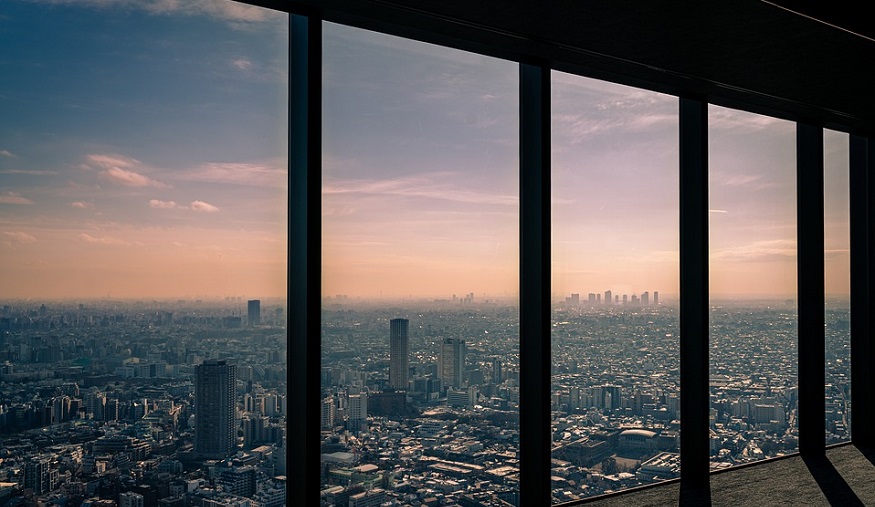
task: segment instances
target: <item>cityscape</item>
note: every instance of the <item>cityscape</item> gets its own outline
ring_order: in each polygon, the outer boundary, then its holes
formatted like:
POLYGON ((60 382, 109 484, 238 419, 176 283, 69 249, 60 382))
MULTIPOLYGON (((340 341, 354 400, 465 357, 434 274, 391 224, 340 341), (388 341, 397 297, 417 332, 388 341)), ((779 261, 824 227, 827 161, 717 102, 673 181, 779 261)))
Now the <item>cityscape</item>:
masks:
POLYGON ((287 390, 285 300, 248 300, 232 296, 222 300, 44 302, 4 301, 0 310, 0 505, 125 506, 196 506, 279 507, 285 504, 287 390))
MULTIPOLYGON (((408 505, 517 506, 519 473, 519 352, 518 311, 515 301, 468 296, 387 304, 333 297, 323 300, 322 423, 322 506, 408 505)), ((680 476, 678 310, 676 302, 648 292, 627 297, 610 293, 566 296, 553 304, 552 461, 552 502, 577 500, 680 476)), ((712 301, 710 346, 711 380, 711 468, 715 470, 798 452, 796 354, 796 313, 794 300, 712 301)), ((827 444, 849 440, 849 301, 829 299, 827 311, 827 444)))

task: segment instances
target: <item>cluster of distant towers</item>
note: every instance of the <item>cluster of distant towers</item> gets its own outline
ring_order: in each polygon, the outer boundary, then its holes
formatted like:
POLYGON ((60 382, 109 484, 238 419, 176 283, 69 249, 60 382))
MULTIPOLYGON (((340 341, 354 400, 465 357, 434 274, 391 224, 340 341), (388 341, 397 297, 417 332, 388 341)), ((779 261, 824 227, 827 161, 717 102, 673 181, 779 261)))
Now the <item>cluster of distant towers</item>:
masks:
MULTIPOLYGON (((390 321, 390 353, 389 386, 396 390, 407 390, 409 382, 409 319, 397 318, 390 321)), ((438 369, 438 374, 443 387, 461 387, 463 382, 466 347, 466 342, 460 339, 450 338, 442 338, 438 369)))
MULTIPOLYGON (((609 304, 624 305, 630 304, 633 305, 647 305, 651 304, 649 291, 644 291, 640 296, 632 293, 631 302, 627 294, 619 295, 613 295, 611 290, 604 291, 604 300, 601 293, 589 293, 587 297, 587 302, 591 305, 609 304)), ((570 297, 565 297, 565 303, 569 305, 580 305, 580 293, 572 293, 570 297)), ((659 292, 654 290, 652 304, 659 305, 659 292)))

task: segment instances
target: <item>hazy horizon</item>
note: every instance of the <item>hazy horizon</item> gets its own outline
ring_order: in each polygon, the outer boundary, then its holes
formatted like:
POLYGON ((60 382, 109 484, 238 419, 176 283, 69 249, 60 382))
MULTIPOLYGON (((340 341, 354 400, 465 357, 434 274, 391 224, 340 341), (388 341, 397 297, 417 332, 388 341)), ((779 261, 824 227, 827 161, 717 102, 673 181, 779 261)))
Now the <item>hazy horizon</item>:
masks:
MULTIPOLYGON (((0 55, 0 166, 0 260, 5 268, 0 298, 201 299, 257 293, 260 297, 285 297, 287 280, 287 154, 288 16, 231 2, 192 4, 86 3, 14 0, 0 6, 0 32, 9 42, 0 55)), ((449 298, 469 293, 514 299, 519 289, 518 64, 325 22, 323 40, 323 297, 344 294, 354 298, 449 298)), ((553 298, 611 290, 617 295, 658 291, 667 299, 678 293, 678 123, 676 97, 553 71, 552 76, 553 298)), ((715 298, 787 298, 795 295, 795 125, 789 122, 710 105, 711 289, 715 298)), ((827 131, 825 145, 827 176, 827 293, 848 293, 847 135, 827 131)))

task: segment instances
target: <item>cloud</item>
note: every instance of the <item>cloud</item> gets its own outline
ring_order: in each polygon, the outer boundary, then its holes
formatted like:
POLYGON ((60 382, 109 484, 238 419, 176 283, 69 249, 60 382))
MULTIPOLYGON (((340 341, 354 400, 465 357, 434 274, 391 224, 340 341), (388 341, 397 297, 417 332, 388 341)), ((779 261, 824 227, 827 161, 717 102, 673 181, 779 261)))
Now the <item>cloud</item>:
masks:
POLYGON ((11 158, 17 158, 17 156, 7 150, 3 149, 4 150, 0 150, 0 156, 10 157, 11 158))
POLYGON ((203 201, 196 200, 191 202, 191 209, 195 211, 199 211, 211 213, 220 211, 219 208, 211 204, 207 203, 203 201))
POLYGON ((0 170, 0 174, 18 174, 38 176, 49 175, 57 175, 60 173, 58 171, 44 170, 28 170, 12 169, 7 170, 0 170))
POLYGON ((264 8, 247 5, 232 1, 198 0, 32 0, 41 3, 47 3, 57 5, 68 5, 82 7, 142 10, 154 15, 183 15, 192 16, 201 15, 229 22, 232 26, 243 27, 253 24, 281 20, 284 14, 279 12, 264 8))
POLYGON ((71 206, 75 208, 82 209, 93 209, 94 207, 94 203, 90 202, 82 201, 76 201, 71 203, 71 206))
POLYGON ((180 207, 175 201, 164 201, 156 199, 149 200, 150 208, 163 209, 172 209, 180 207))
POLYGON ((238 69, 243 71, 247 70, 252 67, 252 62, 247 59, 242 58, 233 60, 232 65, 238 69))
POLYGON ((32 205, 33 201, 14 192, 7 192, 4 194, 0 194, 0 204, 32 205))
POLYGON ((125 186, 138 187, 147 187, 164 188, 168 186, 164 183, 138 173, 117 167, 112 167, 101 174, 106 178, 114 182, 125 186))
POLYGON ((273 165, 246 163, 209 163, 181 175, 180 177, 185 180, 202 181, 252 186, 260 186, 284 188, 287 184, 287 167, 284 161, 273 165))
POLYGON ((753 174, 735 173, 714 169, 710 177, 711 183, 716 186, 747 188, 754 190, 763 190, 776 187, 777 185, 775 182, 767 181, 763 174, 753 174))
POLYGON ((776 239, 753 242, 745 245, 714 251, 710 255, 711 260, 734 262, 795 261, 797 252, 795 240, 785 239, 776 239))
POLYGON ((767 116, 723 107, 714 105, 709 105, 708 112, 708 126, 709 130, 724 130, 741 129, 747 132, 768 129, 788 129, 795 128, 795 123, 788 121, 767 116))
POLYGON ((429 198, 468 203, 503 205, 517 205, 519 201, 518 196, 512 195, 498 194, 458 188, 448 184, 444 184, 433 181, 442 174, 420 176, 381 180, 340 180, 329 183, 323 185, 323 194, 352 194, 357 193, 364 194, 391 195, 429 198))
POLYGON ((116 154, 89 154, 86 158, 88 162, 85 164, 84 169, 91 169, 95 167, 101 170, 101 176, 106 179, 120 185, 134 187, 144 187, 165 188, 169 186, 162 182, 144 175, 131 169, 134 168, 140 169, 145 166, 141 162, 135 159, 116 154))
POLYGON ((77 236, 78 239, 87 243, 114 246, 122 246, 129 245, 129 243, 123 240, 106 236, 99 237, 95 237, 85 233, 82 233, 77 236))
POLYGON ((6 237, 17 243, 24 244, 30 244, 34 243, 38 240, 33 236, 24 232, 16 231, 7 231, 3 233, 6 237))
POLYGON ((117 167, 128 168, 142 164, 138 160, 120 155, 114 154, 90 154, 85 157, 91 164, 106 169, 117 167))

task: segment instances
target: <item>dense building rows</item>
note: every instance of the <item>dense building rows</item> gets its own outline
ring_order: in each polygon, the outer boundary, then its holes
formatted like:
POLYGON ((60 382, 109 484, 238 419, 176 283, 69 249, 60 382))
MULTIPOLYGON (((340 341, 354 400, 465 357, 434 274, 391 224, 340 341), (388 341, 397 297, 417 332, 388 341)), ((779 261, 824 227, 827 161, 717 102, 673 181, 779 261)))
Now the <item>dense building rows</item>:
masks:
MULTIPOLYGON (((515 505, 519 477, 519 338, 517 309, 511 302, 444 301, 383 305, 328 299, 323 310, 322 416, 323 478, 323 505, 363 505, 377 497, 391 505, 515 505), (409 322, 405 345, 409 348, 407 390, 390 381, 390 370, 397 372, 400 334, 396 334, 390 351, 390 320, 400 318, 409 322), (448 340, 464 342, 462 382, 453 380, 442 365, 459 357, 445 345, 448 340)), ((552 341, 553 498, 557 503, 678 477, 680 416, 678 312, 675 304, 636 298, 635 304, 609 304, 572 297, 554 305, 552 341)), ((796 317, 793 302, 726 302, 712 303, 710 340, 712 470, 797 451, 796 317)), ((848 314, 846 302, 831 302, 827 310, 827 442, 848 440, 849 394, 848 314)))
POLYGON ((286 337, 283 301, 247 303, 231 297, 224 301, 35 303, 16 301, 3 303, 0 318, 0 502, 15 504, 178 506, 201 505, 260 507, 285 505, 286 428, 286 337), (218 446, 196 436, 220 427, 218 418, 228 422, 218 446), (210 376, 204 368, 223 369, 210 376), (225 393, 221 399, 207 393, 225 393), (197 394, 199 382, 205 394, 197 394))

